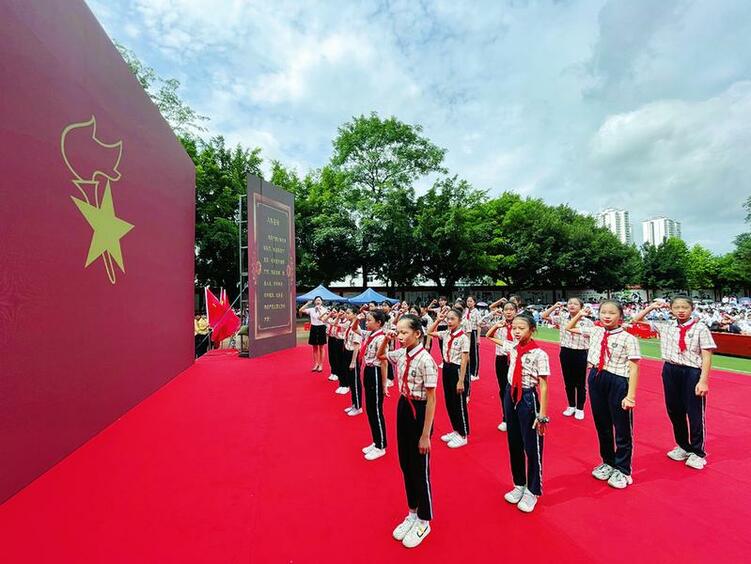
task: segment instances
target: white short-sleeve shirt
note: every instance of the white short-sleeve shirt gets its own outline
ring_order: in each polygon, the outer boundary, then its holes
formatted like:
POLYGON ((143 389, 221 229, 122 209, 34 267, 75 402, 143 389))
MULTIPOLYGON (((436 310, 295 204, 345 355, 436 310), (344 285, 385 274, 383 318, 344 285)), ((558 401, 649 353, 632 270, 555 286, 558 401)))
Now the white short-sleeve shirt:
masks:
POLYGON ((325 321, 321 321, 320 317, 328 310, 322 306, 316 306, 318 307, 313 307, 302 310, 305 314, 309 315, 311 322, 311 326, 318 326, 325 325, 325 321))
POLYGON ((438 368, 432 357, 424 348, 421 343, 408 352, 406 348, 401 348, 387 353, 388 360, 395 364, 399 390, 401 390, 403 379, 406 377, 407 385, 412 399, 421 400, 427 400, 427 389, 437 387, 438 379, 438 368), (405 377, 406 360, 408 353, 412 359, 409 372, 405 377))
POLYGON ((686 350, 682 353, 679 347, 680 329, 676 320, 674 320, 668 324, 652 324, 653 328, 659 333, 661 342, 661 355, 663 360, 670 363, 698 368, 702 367, 702 350, 711 350, 717 348, 709 329, 702 321, 695 319, 688 321, 692 324, 685 335, 686 345, 686 350))
POLYGON ((633 361, 641 359, 639 344, 637 338, 620 327, 609 332, 603 327, 594 325, 590 327, 580 327, 581 332, 590 335, 590 345, 587 360, 588 364, 595 367, 599 365, 601 345, 607 331, 608 335, 608 354, 602 370, 628 378, 629 374, 628 365, 629 361, 633 361))

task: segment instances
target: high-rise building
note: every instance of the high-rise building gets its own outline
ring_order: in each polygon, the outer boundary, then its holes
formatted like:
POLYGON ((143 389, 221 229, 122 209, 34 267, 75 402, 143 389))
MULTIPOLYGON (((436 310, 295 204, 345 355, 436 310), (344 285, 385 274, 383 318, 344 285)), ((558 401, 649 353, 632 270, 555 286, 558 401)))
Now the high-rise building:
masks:
POLYGON ((617 236, 622 243, 629 244, 633 243, 633 238, 632 227, 628 211, 620 209, 609 208, 602 211, 595 216, 596 221, 598 226, 607 228, 617 236))
POLYGON ((681 224, 667 217, 657 217, 642 222, 643 239, 644 243, 649 243, 655 246, 659 246, 671 237, 682 238, 681 233, 681 224))

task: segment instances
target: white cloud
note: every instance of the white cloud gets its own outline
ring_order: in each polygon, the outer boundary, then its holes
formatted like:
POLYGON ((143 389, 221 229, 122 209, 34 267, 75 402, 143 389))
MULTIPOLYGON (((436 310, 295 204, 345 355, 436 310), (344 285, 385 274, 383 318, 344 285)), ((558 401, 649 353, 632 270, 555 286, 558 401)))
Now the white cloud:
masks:
POLYGON ((277 158, 303 172, 327 162, 337 127, 354 116, 373 111, 423 125, 426 136, 448 150, 446 167, 494 194, 507 188, 593 212, 605 205, 628 206, 637 219, 663 212, 682 220, 688 242, 700 241, 717 251, 729 250, 733 236, 744 228, 740 203, 749 193, 749 84, 751 73, 751 3, 741 0, 707 3, 671 0, 524 2, 394 1, 353 3, 276 1, 263 3, 235 0, 117 0, 88 2, 111 36, 128 45, 163 77, 180 77, 185 98, 198 112, 211 117, 210 131, 247 146, 262 146, 265 159, 277 158))

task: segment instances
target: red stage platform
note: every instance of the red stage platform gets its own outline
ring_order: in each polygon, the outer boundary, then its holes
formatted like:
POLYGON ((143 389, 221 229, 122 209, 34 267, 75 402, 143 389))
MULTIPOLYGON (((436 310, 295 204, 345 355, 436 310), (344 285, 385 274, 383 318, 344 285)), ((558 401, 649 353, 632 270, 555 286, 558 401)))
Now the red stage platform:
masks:
MULTIPOLYGON (((613 562, 742 562, 751 554, 751 451, 749 447, 751 380, 745 375, 714 372, 707 416, 709 463, 705 471, 694 471, 665 457, 673 443, 663 405, 658 362, 644 360, 635 423, 634 486, 618 492, 588 475, 598 461, 595 434, 589 411, 583 423, 561 417, 564 398, 555 345, 542 344, 554 360, 551 408, 553 418, 546 444, 544 494, 533 515, 523 514, 501 498, 511 484, 505 435, 496 430, 499 414, 491 347, 483 344, 482 379, 474 384, 470 413, 473 432, 469 447, 450 452, 435 436, 432 479, 435 509, 433 532, 421 547, 410 552, 389 537, 406 510, 394 439, 395 396, 387 400, 387 423, 391 447, 386 458, 365 463, 359 449, 370 442, 365 416, 350 418, 342 413, 347 399, 336 395, 324 375, 311 373, 308 346, 249 361, 218 352, 203 358, 0 507, 0 560, 4 563, 168 562, 339 563, 366 562, 613 562)), ((445 409, 439 401, 436 436, 448 430, 445 409)))

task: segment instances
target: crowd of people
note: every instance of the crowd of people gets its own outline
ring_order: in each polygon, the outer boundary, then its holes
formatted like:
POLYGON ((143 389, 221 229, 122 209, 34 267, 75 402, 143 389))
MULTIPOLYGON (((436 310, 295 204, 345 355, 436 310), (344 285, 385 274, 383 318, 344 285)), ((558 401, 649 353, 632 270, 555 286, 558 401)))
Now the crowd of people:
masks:
POLYGON ((551 418, 547 387, 552 367, 547 353, 533 339, 539 323, 554 325, 560 330, 560 364, 568 403, 561 415, 584 422, 587 396, 598 438, 600 461, 592 470, 592 476, 621 491, 632 484, 633 418, 638 389, 640 350, 638 339, 626 329, 628 323, 650 323, 660 337, 664 364, 662 374, 666 409, 673 428, 676 445, 666 453, 668 457, 698 471, 706 465, 704 417, 712 352, 716 347, 708 327, 691 298, 680 295, 669 301, 657 300, 646 307, 625 307, 615 299, 589 305, 576 297, 544 308, 525 308, 517 296, 500 299, 481 310, 473 296, 451 302, 443 296, 421 307, 406 303, 326 306, 319 297, 298 310, 312 320, 309 342, 313 348, 313 371, 322 373, 326 355, 330 371, 329 380, 337 382, 336 394, 349 395, 352 403, 344 411, 351 418, 367 413, 370 443, 362 449, 364 459, 371 462, 386 455, 387 445, 383 400, 393 392, 399 395, 396 419, 398 461, 403 475, 409 512, 392 533, 407 548, 417 547, 429 533, 433 513, 430 477, 430 456, 434 417, 439 403, 436 391, 440 384, 443 404, 452 428, 439 438, 450 450, 468 446, 470 437, 470 405, 472 383, 481 377, 479 343, 483 337, 495 345, 494 371, 498 383, 500 431, 506 433, 513 486, 503 497, 525 514, 534 510, 542 493, 544 439, 551 418), (436 345, 441 361, 436 362, 430 351, 436 345))

